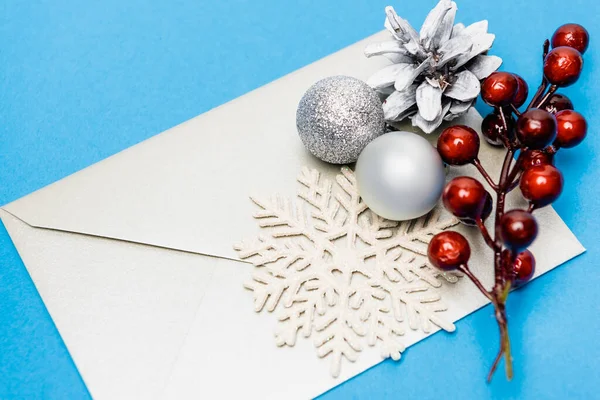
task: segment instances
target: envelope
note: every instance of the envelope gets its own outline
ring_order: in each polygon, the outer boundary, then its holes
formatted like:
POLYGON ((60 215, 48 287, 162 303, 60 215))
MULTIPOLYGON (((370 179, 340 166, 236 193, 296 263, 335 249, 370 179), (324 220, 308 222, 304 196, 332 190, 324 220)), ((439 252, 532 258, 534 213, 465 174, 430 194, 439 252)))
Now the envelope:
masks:
MULTIPOLYGON (((363 57, 365 44, 383 39, 382 32, 169 130, 1 208, 0 215, 92 396, 99 399, 312 398, 381 361, 379 351, 367 347, 355 363, 345 362, 338 379, 329 375, 329 360, 317 358, 312 341, 299 339, 294 347, 276 347, 273 334, 276 319, 272 314, 254 312, 251 292, 242 288, 255 267, 238 259, 232 244, 261 233, 252 217, 257 208, 248 198, 255 193, 296 193, 296 177, 303 167, 314 168, 329 180, 339 173, 339 167, 322 163, 305 151, 295 129, 295 109, 305 90, 317 80, 332 75, 350 75, 364 80, 387 62, 363 57)), ((537 212, 541 234, 532 249, 538 260, 537 276, 581 253, 584 249, 550 206, 537 212)), ((465 278, 444 291, 448 319, 455 321, 488 303, 465 278)), ((487 284, 492 283, 491 255, 471 228, 459 227, 473 242, 473 270, 487 284)), ((496 175, 504 153, 482 143, 481 161, 496 175)), ((434 332, 407 331, 403 342, 409 346, 434 332)), ((473 109, 460 122, 478 129, 482 118, 473 109)), ((453 169, 448 176, 478 174, 472 167, 453 169)), ((516 194, 508 199, 508 208, 525 206, 516 194)), ((409 352, 400 369, 420 354, 409 352)))

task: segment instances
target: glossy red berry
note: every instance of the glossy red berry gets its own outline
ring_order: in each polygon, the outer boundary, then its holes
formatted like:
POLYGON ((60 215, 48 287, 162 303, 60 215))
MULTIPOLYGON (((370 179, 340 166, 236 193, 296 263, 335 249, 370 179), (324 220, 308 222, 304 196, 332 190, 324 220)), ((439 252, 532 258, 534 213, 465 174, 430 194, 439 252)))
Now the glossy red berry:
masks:
POLYGON ((528 97, 529 93, 529 88, 527 82, 520 76, 516 74, 513 74, 517 80, 518 84, 518 89, 514 97, 512 104, 516 106, 517 108, 522 106, 526 101, 528 97))
POLYGON ((573 104, 570 99, 566 96, 561 94, 555 93, 549 99, 545 104, 543 108, 550 113, 555 114, 561 111, 566 110, 573 110, 574 108, 573 104))
POLYGON ((547 111, 539 109, 530 109, 522 114, 517 121, 516 134, 521 144, 532 149, 542 149, 553 142, 556 136, 557 130, 557 123, 555 117, 547 111))
POLYGON ((551 40, 553 49, 554 48, 565 46, 571 47, 577 50, 582 54, 587 50, 589 43, 589 33, 584 27, 578 24, 571 23, 563 25, 556 30, 551 40))
POLYGON ((542 150, 526 150, 522 156, 521 167, 524 170, 533 167, 547 164, 552 165, 554 164, 554 157, 542 150))
POLYGON ((445 231, 434 236, 431 240, 428 247, 428 258, 432 265, 443 271, 449 271, 454 270, 462 266, 467 264, 471 253, 470 247, 468 241, 460 233, 452 231, 445 231))
MULTIPOLYGON (((480 216, 480 220, 484 221, 490 216, 493 210, 493 200, 491 195, 487 191, 483 209, 480 216)), ((471 226, 477 226, 477 219, 465 217, 466 218, 459 218, 460 222, 466 225, 471 226)))
POLYGON ((515 123, 516 123, 511 113, 505 113, 509 129, 507 133, 500 115, 496 110, 485 117, 482 123, 482 133, 485 140, 489 143, 495 146, 499 146, 503 145, 502 137, 507 135, 509 140, 512 140, 512 134, 515 123))
POLYGON ((539 208, 550 204, 556 200, 561 194, 563 186, 563 178, 561 173, 557 168, 552 165, 546 164, 532 167, 524 171, 521 179, 520 186, 521 191, 524 197, 539 208))
POLYGON ((555 144, 560 147, 567 148, 571 148, 576 146, 582 142, 586 136, 587 132, 587 123, 585 118, 577 112, 572 110, 564 110, 556 114, 557 124, 557 136, 555 140, 555 144))
POLYGON ((455 178, 448 183, 444 189, 442 196, 443 203, 446 209, 455 216, 460 219, 465 219, 473 221, 483 217, 485 209, 488 194, 483 185, 477 180, 473 178, 464 176, 455 178))
POLYGON ((513 264, 513 274, 514 278, 513 285, 515 287, 521 286, 531 280, 535 272, 536 261, 534 256, 528 249, 518 254, 513 264))
POLYGON ((448 164, 453 165, 464 165, 473 162, 477 157, 480 146, 480 140, 478 135, 472 128, 461 125, 446 128, 438 138, 437 147, 438 151, 443 161, 448 164))
POLYGON ((481 88, 481 95, 483 100, 489 105, 496 107, 510 105, 514 100, 520 87, 517 78, 513 74, 505 72, 495 72, 483 81, 481 88))
POLYGON ((522 210, 513 210, 504 214, 500 220, 500 234, 505 246, 515 252, 519 252, 525 249, 531 245, 537 236, 538 230, 538 226, 536 221, 532 214, 522 210))
POLYGON ((580 52, 571 47, 563 46, 554 49, 549 53, 544 61, 544 75, 551 84, 563 87, 569 86, 576 82, 580 75, 583 67, 583 59, 580 52))

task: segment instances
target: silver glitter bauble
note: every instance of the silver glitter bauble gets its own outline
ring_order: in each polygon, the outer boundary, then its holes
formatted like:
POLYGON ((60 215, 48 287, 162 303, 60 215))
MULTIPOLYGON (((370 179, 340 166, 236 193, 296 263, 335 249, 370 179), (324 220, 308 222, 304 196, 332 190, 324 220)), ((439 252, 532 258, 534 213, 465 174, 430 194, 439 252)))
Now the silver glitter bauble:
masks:
POLYGON ((297 126, 300 137, 307 149, 318 158, 326 162, 337 164, 345 164, 355 162, 362 150, 373 140, 383 133, 385 125, 382 103, 375 91, 365 83, 355 78, 344 76, 334 76, 322 80, 310 87, 301 100, 297 112, 297 126))
POLYGON ((376 139, 367 146, 361 154, 356 165, 356 178, 361 197, 372 211, 384 218, 397 221, 410 220, 424 215, 434 208, 440 198, 445 182, 445 171, 443 163, 437 151, 425 138, 410 132, 390 132, 376 139))

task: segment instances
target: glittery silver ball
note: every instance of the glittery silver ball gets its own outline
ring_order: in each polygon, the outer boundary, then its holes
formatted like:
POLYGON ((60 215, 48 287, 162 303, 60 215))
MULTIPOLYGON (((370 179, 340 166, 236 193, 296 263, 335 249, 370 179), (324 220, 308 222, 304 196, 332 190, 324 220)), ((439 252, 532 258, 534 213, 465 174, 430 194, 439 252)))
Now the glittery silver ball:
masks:
POLYGON ((362 150, 373 140, 384 133, 385 124, 382 103, 375 91, 365 83, 355 78, 344 76, 335 76, 323 79, 310 87, 301 100, 297 112, 297 126, 300 137, 307 149, 318 158, 326 162, 337 164, 345 164, 355 162, 362 150))

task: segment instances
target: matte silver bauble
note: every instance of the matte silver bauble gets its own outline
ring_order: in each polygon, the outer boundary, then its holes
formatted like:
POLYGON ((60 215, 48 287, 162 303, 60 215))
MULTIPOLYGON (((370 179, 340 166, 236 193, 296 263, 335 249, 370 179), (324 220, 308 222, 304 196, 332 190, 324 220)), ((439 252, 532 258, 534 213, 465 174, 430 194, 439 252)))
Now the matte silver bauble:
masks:
POLYGON ((390 132, 376 139, 367 146, 361 154, 356 165, 356 177, 361 196, 370 209, 380 216, 390 220, 401 221, 414 219, 426 214, 434 208, 441 196, 445 182, 445 171, 443 163, 437 151, 427 140, 420 136, 409 132, 390 132))
POLYGON ((306 148, 318 158, 326 162, 336 164, 345 164, 355 162, 365 146, 384 132, 385 124, 382 104, 380 98, 367 84, 355 78, 344 76, 334 76, 319 81, 307 90, 299 104, 297 112, 297 126, 300 137, 306 148))

